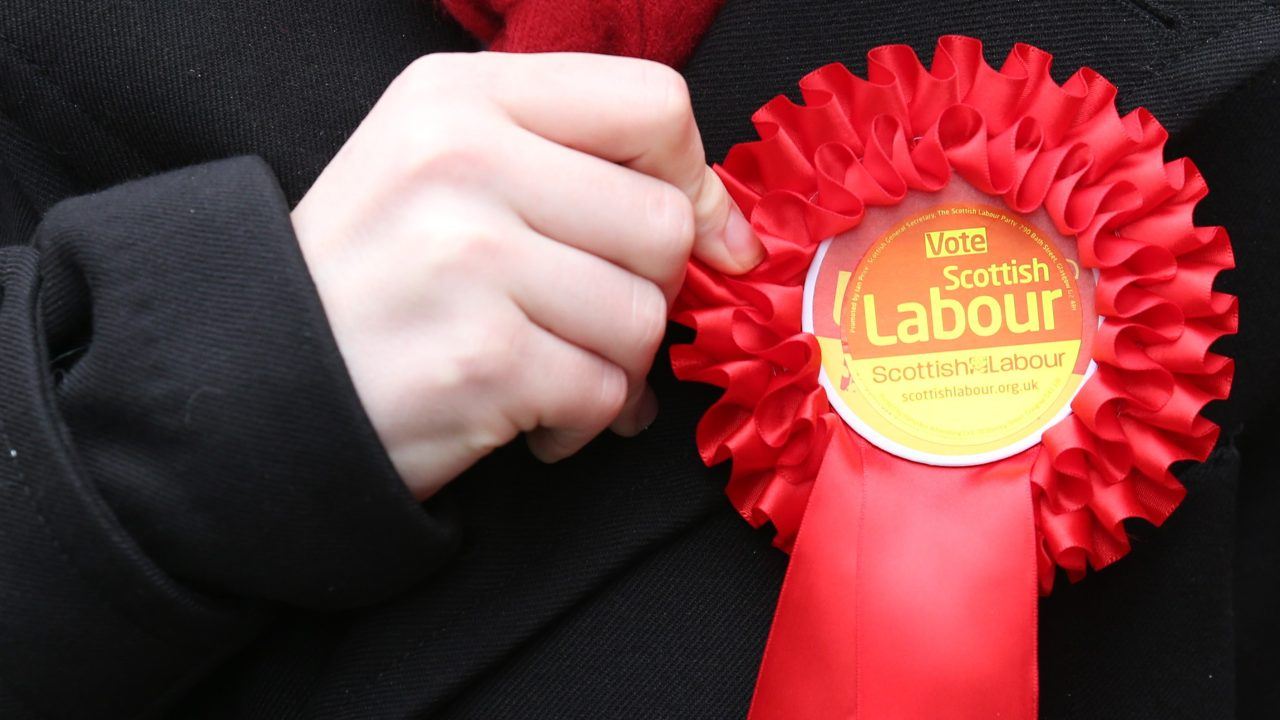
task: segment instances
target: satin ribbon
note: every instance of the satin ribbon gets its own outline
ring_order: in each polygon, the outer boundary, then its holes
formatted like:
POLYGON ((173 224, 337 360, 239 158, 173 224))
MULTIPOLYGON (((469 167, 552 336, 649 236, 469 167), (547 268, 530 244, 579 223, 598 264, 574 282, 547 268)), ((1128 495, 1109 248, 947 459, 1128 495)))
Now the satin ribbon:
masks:
POLYGON ((820 469, 798 534, 759 675, 749 720, 1034 720, 1037 710, 1036 627, 1038 590, 1033 509, 1028 476, 1039 447, 997 463, 965 468, 945 468, 916 464, 879 451, 851 432, 836 432, 820 469))

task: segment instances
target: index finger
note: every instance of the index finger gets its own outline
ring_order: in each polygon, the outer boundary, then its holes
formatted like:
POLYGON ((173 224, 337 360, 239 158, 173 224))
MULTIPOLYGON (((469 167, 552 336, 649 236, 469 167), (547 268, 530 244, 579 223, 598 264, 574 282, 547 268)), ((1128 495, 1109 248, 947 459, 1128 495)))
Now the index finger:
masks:
POLYGON ((638 59, 576 53, 527 54, 479 53, 470 58, 480 90, 520 126, 552 141, 635 169, 677 187, 691 199, 695 215, 694 255, 720 270, 736 274, 753 268, 763 255, 762 246, 729 196, 722 182, 708 166, 686 83, 679 73, 660 63, 638 59))

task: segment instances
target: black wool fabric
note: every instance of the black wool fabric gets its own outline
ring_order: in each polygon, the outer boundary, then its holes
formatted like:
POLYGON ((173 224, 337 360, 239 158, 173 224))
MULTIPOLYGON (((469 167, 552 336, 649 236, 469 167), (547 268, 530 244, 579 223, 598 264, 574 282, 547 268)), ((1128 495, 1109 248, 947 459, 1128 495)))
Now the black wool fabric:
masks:
MULTIPOLYGON (((744 718, 787 559, 736 515, 723 496, 726 467, 704 468, 692 446, 696 424, 717 393, 673 380, 664 347, 650 379, 664 408, 656 424, 633 440, 604 436, 564 463, 542 466, 518 442, 486 458, 426 505, 415 505, 396 478, 349 381, 289 225, 288 213, 395 75, 420 54, 478 48, 428 0, 173 0, 165 4, 33 2, 0 6, 0 718, 336 719, 463 718, 744 718)), ((1280 314, 1270 275, 1280 264, 1280 63, 1280 9, 1260 0, 995 0, 987 2, 730 0, 684 71, 711 161, 753 135, 749 114, 814 68, 837 60, 862 73, 867 48, 905 41, 927 60, 938 34, 979 36, 995 64, 1020 40, 1053 52, 1058 79, 1086 64, 1118 83, 1123 107, 1149 106, 1174 133, 1169 156, 1191 154, 1212 187, 1197 220, 1229 227, 1239 265, 1219 285, 1241 297, 1241 334, 1222 343, 1239 367, 1233 398, 1208 409, 1225 431, 1209 462, 1177 469, 1189 496, 1162 529, 1133 525, 1133 552, 1113 567, 1059 588, 1039 605, 1042 718, 1274 718, 1279 711, 1280 584, 1275 473, 1280 314)), ((674 327, 667 344, 690 337, 674 327)))
POLYGON ((330 610, 373 603, 402 592, 430 574, 455 544, 451 525, 417 506, 387 460, 349 382, 291 230, 287 206, 271 171, 258 159, 240 158, 185 169, 60 203, 45 216, 29 246, 0 250, 5 278, 0 353, 5 404, 0 426, 0 528, 0 584, 3 690, 45 716, 133 717, 188 682, 258 628, 272 607, 285 605, 330 610))

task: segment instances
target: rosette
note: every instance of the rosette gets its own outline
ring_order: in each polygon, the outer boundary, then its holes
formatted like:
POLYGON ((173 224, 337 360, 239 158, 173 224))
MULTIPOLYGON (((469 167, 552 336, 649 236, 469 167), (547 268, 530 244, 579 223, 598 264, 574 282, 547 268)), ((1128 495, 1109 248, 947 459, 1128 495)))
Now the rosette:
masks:
POLYGON ((1190 159, 1164 160, 1167 131, 1143 108, 1120 116, 1114 86, 1093 70, 1081 69, 1060 85, 1051 78, 1049 53, 1017 44, 998 70, 987 64, 977 39, 950 35, 939 40, 930 69, 905 45, 872 49, 865 80, 833 63, 800 80, 801 105, 779 96, 752 116, 761 139, 735 146, 717 171, 765 244, 766 260, 746 275, 730 278, 694 261, 671 315, 697 332, 692 343, 671 348, 676 376, 725 388, 698 426, 697 444, 707 464, 733 460, 727 496, 749 523, 776 527, 776 545, 793 555, 753 701, 753 717, 1035 717, 1035 595, 1050 592, 1058 567, 1074 580, 1127 554, 1126 518, 1161 524, 1185 496, 1169 466, 1208 456, 1218 429, 1200 414, 1205 404, 1228 394, 1234 365, 1208 348, 1237 325, 1236 298, 1213 290, 1216 275, 1234 263, 1225 229, 1195 226, 1193 211, 1208 188, 1190 159), (1027 329, 1057 332, 1033 347, 1065 353, 1061 370, 1027 370, 1037 355, 1001 350, 1027 329), (946 277, 915 302, 895 276, 946 277), (991 427, 944 417, 978 408, 991 427), (957 393, 982 393, 987 399, 956 401, 957 393), (959 337, 954 351, 937 338, 959 337), (903 360, 906 347, 928 348, 903 360))

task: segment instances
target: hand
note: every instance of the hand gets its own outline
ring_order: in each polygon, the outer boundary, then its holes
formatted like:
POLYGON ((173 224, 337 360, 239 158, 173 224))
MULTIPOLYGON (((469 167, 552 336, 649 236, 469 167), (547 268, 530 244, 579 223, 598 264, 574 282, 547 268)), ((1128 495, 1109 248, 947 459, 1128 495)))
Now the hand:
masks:
POLYGON ((764 250, 706 161, 685 85, 677 72, 648 61, 580 54, 512 55, 481 53, 425 56, 396 79, 292 213, 297 236, 357 392, 393 463, 415 495, 424 499, 489 452, 524 432, 533 454, 548 462, 570 456, 607 427, 623 435, 636 434, 653 421, 658 406, 645 378, 665 331, 668 304, 678 289, 691 252, 723 272, 744 272, 759 262, 764 250))

